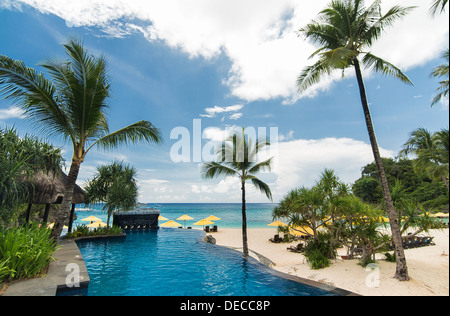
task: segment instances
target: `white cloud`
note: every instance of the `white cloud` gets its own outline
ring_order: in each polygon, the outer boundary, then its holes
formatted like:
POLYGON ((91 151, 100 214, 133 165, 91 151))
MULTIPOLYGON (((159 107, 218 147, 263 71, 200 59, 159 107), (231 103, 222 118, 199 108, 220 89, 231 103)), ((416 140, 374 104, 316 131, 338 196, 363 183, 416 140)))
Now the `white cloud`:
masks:
POLYGON ((149 185, 158 184, 168 183, 170 181, 159 179, 148 179, 144 180, 140 180, 139 183, 141 184, 145 184, 149 185))
MULTIPOLYGON (((307 59, 316 48, 302 38, 297 37, 297 30, 316 17, 318 12, 328 4, 329 0, 308 1, 304 0, 217 0, 177 0, 155 1, 131 0, 80 0, 76 1, 62 0, 18 0, 12 6, 10 1, 2 0, 5 8, 17 7, 19 2, 33 6, 42 12, 54 14, 66 20, 69 26, 96 26, 109 35, 121 37, 140 32, 150 41, 160 41, 166 45, 180 49, 192 57, 201 57, 210 59, 225 53, 233 63, 228 76, 222 82, 229 87, 232 95, 248 101, 284 98, 284 104, 292 104, 300 98, 297 92, 296 79, 303 68, 314 61, 307 59)), ((407 6, 419 6, 403 20, 398 22, 383 35, 373 48, 373 53, 386 59, 405 70, 421 65, 438 56, 448 43, 448 12, 431 19, 428 12, 431 2, 420 0, 384 0, 382 6, 385 10, 397 4, 407 6)), ((329 88, 334 80, 340 80, 340 73, 331 78, 325 79, 317 86, 309 90, 302 96, 314 96, 318 91, 329 88)))
POLYGON ((236 113, 229 116, 230 121, 231 120, 237 120, 243 116, 243 113, 236 113))
POLYGON ((0 119, 6 120, 7 119, 17 118, 22 119, 26 116, 24 116, 24 111, 21 109, 13 106, 7 109, 0 109, 0 119))
MULTIPOLYGON (((319 177, 322 171, 326 168, 335 170, 338 176, 346 183, 351 183, 358 179, 361 175, 361 168, 370 163, 374 160, 370 144, 348 138, 326 138, 317 140, 307 140, 301 139, 278 143, 278 153, 275 159, 273 172, 276 176, 276 183, 274 187, 274 196, 280 197, 292 189, 299 186, 312 186, 319 177)), ((394 152, 380 148, 382 157, 394 157, 394 152)))
POLYGON ((209 127, 204 129, 203 132, 202 138, 208 140, 214 141, 217 142, 221 142, 223 141, 232 135, 235 131, 240 129, 236 126, 230 126, 224 129, 223 129, 216 127, 209 127))
MULTIPOLYGON (((200 117, 212 118, 217 116, 217 114, 227 114, 231 112, 235 112, 239 111, 243 109, 244 105, 238 104, 236 105, 229 106, 227 107, 223 107, 215 106, 211 108, 206 108, 205 111, 208 114, 201 114, 200 117)), ((242 117, 242 113, 236 113, 229 116, 229 119, 235 120, 241 117, 242 117)))

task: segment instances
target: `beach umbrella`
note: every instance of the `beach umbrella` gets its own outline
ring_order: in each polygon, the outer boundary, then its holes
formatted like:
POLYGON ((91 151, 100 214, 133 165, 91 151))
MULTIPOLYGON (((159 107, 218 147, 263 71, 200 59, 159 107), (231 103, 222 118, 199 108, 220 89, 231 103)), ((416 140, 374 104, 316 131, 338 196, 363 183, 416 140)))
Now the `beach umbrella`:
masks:
POLYGON ((159 214, 158 220, 160 221, 164 221, 168 220, 168 219, 160 215, 159 214))
POLYGON ((184 221, 184 225, 186 229, 186 220, 193 220, 193 218, 187 215, 184 215, 176 219, 178 220, 182 220, 184 221))
POLYGON ((378 216, 380 217, 376 218, 377 223, 378 222, 385 223, 389 223, 390 221, 389 219, 383 216, 378 216))
POLYGON ((213 215, 208 216, 210 217, 205 218, 205 220, 215 221, 220 220, 221 220, 221 219, 213 215))
MULTIPOLYGON (((47 226, 48 229, 53 229, 54 223, 54 222, 48 225, 47 226)), ((64 225, 63 228, 64 229, 68 229, 68 227, 64 225)))
POLYGON ((97 221, 86 226, 87 227, 91 228, 95 228, 106 227, 107 225, 108 224, 104 223, 100 220, 98 221, 97 221))
POLYGON ((440 218, 444 218, 444 217, 448 218, 449 216, 449 214, 446 214, 442 212, 441 212, 434 214, 430 215, 430 217, 440 218))
POLYGON ((162 227, 178 227, 182 225, 172 220, 169 221, 160 225, 162 227))
POLYGON ((279 220, 276 221, 272 223, 268 224, 268 226, 280 227, 281 226, 288 226, 288 225, 284 223, 279 220))
POLYGON ((83 221, 87 221, 91 222, 91 224, 95 222, 101 221, 102 220, 94 216, 90 216, 88 217, 80 220, 83 221))
POLYGON ((215 223, 211 221, 206 219, 203 219, 193 224, 194 225, 199 226, 203 226, 203 229, 205 225, 211 225, 215 223))
POLYGON ((289 233, 294 236, 306 236, 313 235, 314 233, 312 229, 310 227, 306 226, 293 226, 292 228, 291 226, 289 233))

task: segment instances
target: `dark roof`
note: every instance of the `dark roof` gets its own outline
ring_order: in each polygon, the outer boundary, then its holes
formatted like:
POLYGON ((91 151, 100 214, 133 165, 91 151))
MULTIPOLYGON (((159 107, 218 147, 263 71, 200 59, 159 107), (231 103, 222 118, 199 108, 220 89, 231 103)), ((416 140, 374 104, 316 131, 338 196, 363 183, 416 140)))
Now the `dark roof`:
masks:
MULTIPOLYGON (((55 176, 53 172, 46 173, 42 172, 38 172, 31 180, 30 191, 30 203, 35 204, 60 204, 64 196, 64 188, 68 178, 66 174, 61 171, 55 176)), ((84 203, 84 192, 82 188, 75 184, 74 191, 72 202, 73 204, 77 204, 84 203)))

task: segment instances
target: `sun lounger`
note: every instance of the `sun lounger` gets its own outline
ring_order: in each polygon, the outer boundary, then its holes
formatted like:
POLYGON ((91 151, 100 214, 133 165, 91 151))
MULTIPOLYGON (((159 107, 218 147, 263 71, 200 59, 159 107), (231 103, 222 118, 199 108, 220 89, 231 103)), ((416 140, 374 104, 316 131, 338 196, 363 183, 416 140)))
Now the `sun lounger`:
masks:
POLYGON ((304 252, 304 248, 302 243, 301 243, 296 246, 297 247, 292 246, 287 248, 287 250, 292 251, 290 252, 300 253, 304 252))
POLYGON ((212 227, 211 232, 217 232, 218 231, 218 227, 217 226, 213 226, 213 229, 212 227))
POLYGON ((205 232, 210 232, 210 227, 209 226, 205 226, 205 230, 204 228, 205 232))
POLYGON ((284 240, 278 235, 274 235, 274 236, 275 237, 268 240, 274 243, 280 243, 284 240))

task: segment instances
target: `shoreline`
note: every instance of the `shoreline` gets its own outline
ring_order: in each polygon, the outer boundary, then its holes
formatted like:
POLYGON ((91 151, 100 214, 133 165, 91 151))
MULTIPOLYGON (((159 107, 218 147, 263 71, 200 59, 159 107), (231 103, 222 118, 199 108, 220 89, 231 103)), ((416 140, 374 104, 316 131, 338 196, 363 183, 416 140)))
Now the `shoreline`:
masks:
MULTIPOLYGON (((449 296, 449 229, 437 230, 431 230, 430 235, 435 237, 433 241, 436 245, 405 250, 409 273, 411 280, 407 282, 401 282, 394 279, 395 269, 395 264, 384 260, 384 253, 376 254, 377 264, 376 269, 364 268, 358 265, 358 259, 352 260, 342 260, 339 255, 345 255, 345 248, 338 249, 338 259, 333 260, 330 267, 319 270, 312 270, 303 255, 288 251, 286 247, 298 245, 298 242, 276 244, 269 241, 277 232, 276 228, 247 228, 248 244, 251 251, 250 255, 258 259, 253 251, 269 259, 275 265, 270 267, 277 271, 339 288, 365 296, 449 296)), ((216 239, 217 245, 238 249, 242 247, 242 230, 237 228, 219 228, 219 232, 210 234, 216 239)))

